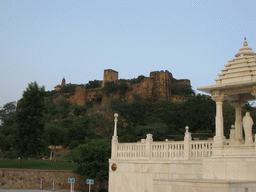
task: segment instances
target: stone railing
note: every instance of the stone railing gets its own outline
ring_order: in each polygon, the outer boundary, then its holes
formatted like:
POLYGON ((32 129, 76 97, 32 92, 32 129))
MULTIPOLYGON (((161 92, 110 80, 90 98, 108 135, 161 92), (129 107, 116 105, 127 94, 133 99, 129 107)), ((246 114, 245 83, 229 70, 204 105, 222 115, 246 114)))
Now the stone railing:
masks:
POLYGON ((212 140, 192 141, 191 139, 191 135, 188 131, 188 127, 185 134, 184 141, 171 141, 153 142, 152 134, 147 134, 147 139, 142 139, 141 142, 133 143, 118 143, 116 137, 112 142, 112 159, 151 159, 164 160, 195 159, 210 158, 212 155, 212 146, 213 142, 212 140))
POLYGON ((170 142, 166 141, 168 142, 153 142, 151 145, 151 158, 154 159, 174 159, 180 159, 184 158, 184 141, 170 142))
POLYGON ((128 159, 133 158, 131 159, 138 158, 146 158, 146 145, 141 143, 118 143, 116 146, 116 157, 119 159, 128 159))
POLYGON ((197 159, 204 158, 208 158, 212 156, 212 147, 213 141, 209 141, 207 140, 205 141, 191 141, 190 146, 190 159, 197 159))

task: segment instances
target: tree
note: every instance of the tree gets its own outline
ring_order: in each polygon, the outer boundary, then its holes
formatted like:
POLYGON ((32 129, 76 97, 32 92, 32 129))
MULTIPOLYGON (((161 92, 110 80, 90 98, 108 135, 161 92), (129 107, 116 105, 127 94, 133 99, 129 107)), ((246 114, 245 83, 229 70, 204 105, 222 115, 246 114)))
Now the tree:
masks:
POLYGON ((0 149, 2 152, 3 157, 5 157, 6 153, 13 147, 14 147, 15 142, 16 144, 17 132, 16 125, 11 125, 13 126, 6 126, 0 127, 0 149))
POLYGON ((188 101, 182 102, 181 111, 181 120, 182 120, 180 129, 181 127, 184 131, 185 126, 189 126, 189 130, 192 132, 196 132, 199 130, 212 130, 213 133, 215 130, 215 123, 216 105, 214 101, 212 100, 210 96, 198 94, 196 96, 192 96, 186 100, 188 101))
POLYGON ((4 105, 0 111, 0 120, 2 121, 2 125, 5 126, 10 126, 14 124, 14 118, 16 110, 16 102, 12 101, 14 102, 10 102, 4 105))
POLYGON ((39 87, 37 83, 34 82, 29 84, 25 91, 23 93, 23 98, 18 102, 17 111, 15 117, 17 125, 17 146, 16 146, 20 158, 19 167, 21 167, 22 159, 25 155, 34 155, 36 154, 39 159, 40 157, 40 152, 44 149, 45 143, 43 138, 44 126, 44 114, 45 110, 44 99, 45 90, 44 87, 39 87))
POLYGON ((68 84, 62 87, 61 88, 59 92, 60 93, 69 93, 69 96, 72 95, 76 94, 75 93, 76 87, 77 86, 72 84, 68 84))
POLYGON ((84 86, 88 89, 93 89, 101 87, 101 82, 97 80, 93 80, 95 81, 90 81, 84 86))
POLYGON ((108 179, 108 160, 110 159, 111 153, 111 146, 109 141, 100 139, 91 140, 87 139, 86 144, 82 145, 80 145, 76 148, 65 155, 64 158, 70 160, 74 161, 74 162, 79 164, 79 166, 77 172, 81 174, 83 176, 87 178, 94 178, 94 180, 99 181, 107 181, 108 179))
POLYGON ((49 142, 47 143, 54 146, 54 161, 56 161, 56 147, 57 145, 61 145, 67 138, 67 130, 63 128, 62 128, 57 124, 50 124, 45 127, 46 140, 49 142))
POLYGON ((57 106, 59 113, 60 118, 64 119, 64 118, 68 117, 69 114, 71 110, 70 107, 71 109, 71 105, 70 101, 63 98, 61 98, 57 100, 57 106))
POLYGON ((179 95, 185 97, 193 95, 195 95, 195 94, 194 90, 193 90, 191 85, 183 84, 172 84, 171 87, 171 93, 175 95, 179 95))

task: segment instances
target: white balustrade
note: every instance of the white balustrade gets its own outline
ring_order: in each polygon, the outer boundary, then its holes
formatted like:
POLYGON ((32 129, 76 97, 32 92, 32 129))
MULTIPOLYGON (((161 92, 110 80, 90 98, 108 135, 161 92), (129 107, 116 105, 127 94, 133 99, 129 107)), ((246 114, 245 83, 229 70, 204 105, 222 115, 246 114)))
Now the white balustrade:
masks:
POLYGON ((212 156, 212 143, 214 142, 204 141, 191 141, 190 146, 190 158, 192 159, 196 159, 207 158, 212 156))
POLYGON ((151 154, 152 154, 151 158, 154 159, 168 159, 173 158, 171 159, 183 158, 184 156, 184 142, 153 142, 151 145, 151 154))
POLYGON ((201 141, 189 141, 189 145, 188 149, 186 149, 186 146, 184 145, 184 141, 178 141, 156 142, 151 141, 149 152, 147 152, 146 145, 146 143, 116 143, 116 158, 119 159, 161 159, 165 160, 178 159, 185 159, 184 155, 185 151, 186 150, 190 151, 189 152, 189 159, 195 159, 210 158, 212 155, 212 147, 213 141, 205 140, 201 141), (150 153, 150 156, 146 155, 150 153))
POLYGON ((146 156, 146 144, 136 143, 118 143, 117 145, 116 143, 117 159, 136 159, 145 158, 146 156))
POLYGON ((171 141, 153 142, 153 134, 146 134, 146 139, 142 139, 141 142, 135 143, 118 143, 117 129, 117 125, 118 119, 117 121, 118 113, 113 116, 115 117, 114 122, 115 122, 114 131, 114 136, 112 136, 112 146, 111 159, 130 159, 134 160, 145 159, 170 160, 181 159, 187 160, 188 159, 195 159, 210 158, 212 155, 212 147, 213 141, 206 140, 204 141, 192 141, 191 134, 187 125, 185 128, 186 130, 184 138, 184 141, 171 141))

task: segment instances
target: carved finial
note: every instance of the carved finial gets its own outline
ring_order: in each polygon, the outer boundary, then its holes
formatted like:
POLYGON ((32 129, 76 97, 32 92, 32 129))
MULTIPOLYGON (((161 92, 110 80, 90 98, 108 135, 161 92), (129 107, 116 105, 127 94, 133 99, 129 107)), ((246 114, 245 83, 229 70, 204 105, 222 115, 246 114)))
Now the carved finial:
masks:
POLYGON ((114 128, 114 136, 117 136, 117 125, 118 119, 117 120, 118 116, 118 115, 116 112, 114 115, 115 119, 114 120, 115 123, 114 128))
POLYGON ((243 45, 246 46, 248 46, 248 44, 246 40, 246 37, 244 37, 244 41, 245 40, 243 45))
POLYGON ((184 128, 186 129, 186 133, 190 133, 188 132, 189 128, 188 126, 187 126, 184 128))

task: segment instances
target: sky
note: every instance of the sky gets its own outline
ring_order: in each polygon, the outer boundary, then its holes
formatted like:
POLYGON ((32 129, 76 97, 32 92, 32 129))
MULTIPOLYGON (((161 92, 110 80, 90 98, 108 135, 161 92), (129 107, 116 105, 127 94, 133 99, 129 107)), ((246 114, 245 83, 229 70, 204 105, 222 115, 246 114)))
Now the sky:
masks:
POLYGON ((154 0, 0 0, 0 107, 9 102, 19 100, 29 83, 36 81, 41 86, 45 86, 45 90, 53 90, 56 85, 60 84, 64 76, 67 83, 78 84, 85 84, 92 80, 103 80, 103 73, 105 69, 112 69, 118 71, 120 79, 131 79, 143 75, 148 77, 151 71, 169 70, 175 79, 189 79, 194 90, 198 87, 211 85, 215 84, 215 80, 229 59, 233 59, 243 45, 245 36, 249 46, 256 52, 256 21, 255 0, 154 0))

